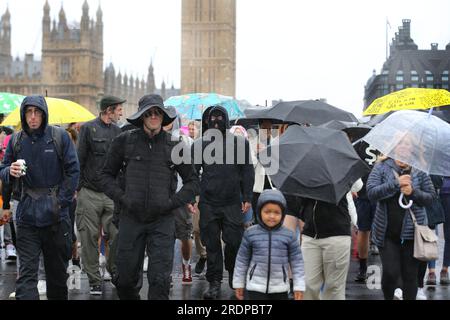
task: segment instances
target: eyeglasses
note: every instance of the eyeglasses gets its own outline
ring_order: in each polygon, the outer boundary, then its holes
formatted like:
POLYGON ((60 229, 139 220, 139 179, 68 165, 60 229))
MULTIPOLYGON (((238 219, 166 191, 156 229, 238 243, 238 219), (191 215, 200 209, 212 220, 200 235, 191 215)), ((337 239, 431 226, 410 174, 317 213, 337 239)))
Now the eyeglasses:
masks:
POLYGON ((158 110, 150 110, 146 112, 143 115, 145 118, 154 117, 152 116, 159 117, 163 114, 158 110))
POLYGON ((34 109, 28 108, 25 112, 26 115, 42 116, 43 115, 43 111, 39 109, 34 109))

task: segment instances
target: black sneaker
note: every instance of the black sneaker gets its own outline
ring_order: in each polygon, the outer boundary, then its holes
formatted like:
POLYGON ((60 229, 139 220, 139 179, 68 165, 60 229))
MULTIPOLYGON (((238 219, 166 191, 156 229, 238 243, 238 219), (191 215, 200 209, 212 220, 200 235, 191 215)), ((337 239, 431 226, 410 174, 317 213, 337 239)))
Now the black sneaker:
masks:
POLYGON ((196 264, 195 269, 195 273, 200 274, 202 273, 205 267, 206 261, 207 261, 206 257, 200 257, 200 258, 196 264))
POLYGON ((95 285, 90 287, 90 294, 93 295, 102 295, 102 290, 100 285, 95 285))
POLYGON ((358 283, 366 283, 367 279, 367 273, 363 272, 360 271, 355 278, 354 281, 358 283))
POLYGON ((204 293, 203 298, 206 300, 214 300, 218 298, 220 293, 221 283, 220 281, 214 281, 209 283, 209 289, 204 293))

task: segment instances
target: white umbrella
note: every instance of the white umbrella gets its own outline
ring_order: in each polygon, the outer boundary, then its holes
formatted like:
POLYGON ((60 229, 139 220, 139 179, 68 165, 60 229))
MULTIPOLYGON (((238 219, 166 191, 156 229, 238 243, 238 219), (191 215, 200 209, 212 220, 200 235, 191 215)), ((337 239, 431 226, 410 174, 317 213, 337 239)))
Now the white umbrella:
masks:
POLYGON ((443 176, 450 176, 450 125, 437 117, 423 112, 409 111, 397 111, 379 124, 368 134, 362 139, 388 157, 401 161, 428 174, 443 176))

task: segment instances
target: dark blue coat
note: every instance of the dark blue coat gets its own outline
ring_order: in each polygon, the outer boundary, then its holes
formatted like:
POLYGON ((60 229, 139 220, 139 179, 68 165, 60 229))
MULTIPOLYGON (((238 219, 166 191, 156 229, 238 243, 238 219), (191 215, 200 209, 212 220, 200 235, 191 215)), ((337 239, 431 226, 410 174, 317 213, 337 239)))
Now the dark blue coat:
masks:
POLYGON ((6 184, 16 178, 10 177, 10 166, 18 159, 25 159, 27 168, 26 175, 21 178, 24 189, 41 189, 58 187, 56 196, 52 196, 50 193, 42 195, 37 199, 32 199, 27 193, 23 193, 16 214, 18 224, 40 227, 46 227, 55 223, 55 216, 59 215, 60 219, 69 219, 69 206, 72 202, 79 178, 80 172, 79 163, 74 144, 67 133, 63 131, 62 146, 63 167, 58 156, 55 145, 52 141, 52 130, 48 123, 48 109, 45 99, 40 96, 33 96, 24 98, 20 111, 23 131, 20 148, 16 158, 13 154, 13 137, 9 143, 0 170, 0 177, 6 184), (32 133, 26 122, 25 113, 26 106, 34 106, 44 111, 43 125, 32 133))
MULTIPOLYGON (((380 247, 384 247, 384 241, 387 228, 388 214, 388 207, 387 200, 397 195, 400 191, 400 187, 397 179, 394 174, 394 170, 399 173, 400 169, 391 158, 375 165, 368 179, 366 188, 369 200, 373 202, 377 202, 377 206, 372 227, 372 238, 375 244, 380 247)), ((424 207, 431 204, 435 195, 435 191, 431 180, 429 176, 423 172, 413 169, 411 174, 413 193, 409 198, 415 202, 411 209, 415 215, 419 225, 426 225, 426 212, 424 207)), ((401 240, 414 240, 414 224, 408 210, 404 218, 401 236, 401 240)))

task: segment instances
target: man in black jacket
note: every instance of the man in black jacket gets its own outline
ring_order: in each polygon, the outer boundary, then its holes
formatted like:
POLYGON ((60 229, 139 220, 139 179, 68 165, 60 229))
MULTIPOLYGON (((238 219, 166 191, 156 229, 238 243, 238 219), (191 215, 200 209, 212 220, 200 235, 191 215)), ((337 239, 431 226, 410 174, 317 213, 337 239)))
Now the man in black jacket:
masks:
POLYGON ((169 299, 170 283, 170 276, 172 269, 175 238, 175 223, 173 210, 185 205, 193 212, 192 204, 199 192, 198 176, 193 165, 172 160, 172 151, 181 142, 173 140, 171 135, 163 131, 162 127, 172 122, 176 115, 175 110, 164 106, 162 98, 158 95, 147 95, 140 100, 138 112, 127 120, 140 129, 125 132, 114 140, 108 153, 107 160, 101 174, 101 183, 107 195, 121 206, 117 252, 117 290, 120 299, 140 299, 137 286, 143 265, 145 249, 149 257, 148 274, 147 278, 149 283, 148 300, 169 299), (179 174, 184 182, 180 191, 176 192, 175 172, 179 174), (120 171, 124 173, 125 193, 120 187, 116 178, 120 171))
POLYGON ((193 157, 198 173, 202 168, 201 189, 199 205, 200 215, 200 227, 202 243, 206 246, 207 254, 207 270, 206 277, 209 283, 209 289, 204 295, 204 299, 216 299, 219 295, 223 272, 223 261, 229 274, 229 283, 231 288, 235 261, 244 231, 243 222, 244 215, 251 207, 255 174, 250 155, 249 143, 244 137, 236 136, 229 132, 229 120, 227 110, 219 105, 210 109, 207 123, 208 129, 203 137, 194 142, 193 149, 193 157), (223 258, 221 236, 225 244, 223 258))
MULTIPOLYGON (((101 112, 99 117, 85 124, 81 128, 78 146, 78 151, 81 173, 76 212, 76 223, 82 247, 81 254, 83 265, 83 270, 87 273, 90 285, 90 295, 102 295, 101 282, 102 278, 99 269, 99 250, 98 241, 101 228, 110 247, 114 245, 114 241, 117 234, 117 229, 112 222, 114 209, 114 202, 104 194, 102 189, 98 184, 99 173, 105 162, 107 152, 113 139, 121 133, 121 129, 116 124, 122 115, 123 105, 126 100, 111 96, 105 96, 100 103, 101 112)), ((107 256, 107 271, 114 277, 115 271, 114 254, 107 256)))

